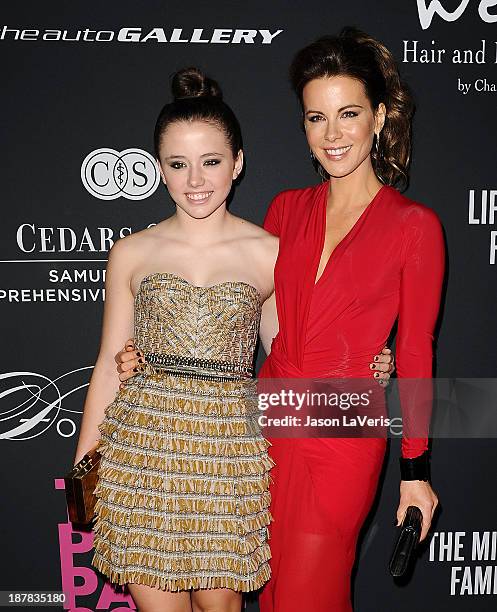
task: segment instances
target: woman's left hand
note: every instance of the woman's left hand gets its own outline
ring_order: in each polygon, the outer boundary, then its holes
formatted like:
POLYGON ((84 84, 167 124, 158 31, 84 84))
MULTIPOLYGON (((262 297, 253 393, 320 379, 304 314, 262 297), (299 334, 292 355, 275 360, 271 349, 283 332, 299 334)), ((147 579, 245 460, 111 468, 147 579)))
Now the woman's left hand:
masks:
POLYGON ((420 541, 424 540, 429 531, 434 513, 439 501, 429 482, 418 480, 401 480, 400 487, 400 501, 397 513, 397 527, 401 524, 404 519, 408 506, 416 506, 421 510, 423 517, 420 541))
POLYGON ((380 354, 374 356, 373 362, 369 364, 370 369, 374 371, 373 376, 381 386, 388 386, 391 374, 395 371, 394 356, 391 350, 385 346, 382 350, 380 354))

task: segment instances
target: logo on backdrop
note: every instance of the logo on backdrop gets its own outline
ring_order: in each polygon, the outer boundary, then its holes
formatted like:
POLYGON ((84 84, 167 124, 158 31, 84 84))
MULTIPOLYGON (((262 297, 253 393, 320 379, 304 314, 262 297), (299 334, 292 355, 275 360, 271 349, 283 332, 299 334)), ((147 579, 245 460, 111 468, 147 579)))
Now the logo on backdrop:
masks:
POLYGON ((117 42, 122 43, 141 43, 204 44, 259 44, 268 45, 272 43, 274 39, 282 33, 282 29, 272 31, 268 29, 195 28, 191 29, 176 28, 168 29, 157 27, 150 29, 144 29, 140 27, 126 27, 119 30, 92 30, 87 28, 83 30, 67 29, 62 30, 56 29, 18 29, 5 25, 0 30, 0 40, 29 41, 37 40, 51 42, 65 42, 72 43, 76 42, 103 43, 117 42))
MULTIPOLYGON (((19 252, 15 258, 4 260, 0 263, 29 263, 36 267, 37 262, 44 264, 41 272, 33 280, 25 279, 20 287, 0 287, 0 303, 4 301, 10 303, 33 302, 55 303, 62 302, 99 302, 105 300, 105 269, 100 269, 107 260, 107 254, 117 240, 143 228, 121 227, 102 227, 87 226, 71 227, 65 226, 57 227, 39 226, 34 223, 23 223, 18 226, 15 239, 19 252), (43 287, 45 275, 48 285, 43 287), (47 270, 46 264, 52 264, 47 270), (95 269, 92 264, 98 264, 95 269)), ((145 229, 154 226, 154 222, 145 225, 145 229)), ((26 265, 21 268, 26 271, 26 265)))
POLYGON ((111 200, 121 197, 134 200, 145 199, 154 193, 160 181, 160 174, 155 159, 146 151, 134 148, 127 149, 121 152, 108 148, 100 148, 87 155, 81 166, 81 177, 83 184, 89 193, 95 197, 104 200, 111 200))
POLYGON ((451 577, 447 580, 451 596, 470 596, 497 595, 497 566, 495 562, 497 558, 497 531, 474 531, 469 533, 462 531, 450 531, 446 532, 434 532, 430 544, 429 562, 446 565, 451 577))
POLYGON ((81 416, 81 411, 77 407, 83 406, 82 401, 88 385, 89 372, 94 366, 88 366, 69 371, 53 379, 42 374, 28 371, 17 371, 0 373, 0 398, 2 398, 2 409, 0 413, 0 440, 23 441, 29 440, 42 435, 49 429, 54 428, 61 437, 73 437, 77 430, 75 415, 81 416))
MULTIPOLYGON (((85 563, 84 553, 89 554, 94 547, 94 532, 69 522, 68 517, 66 522, 58 524, 60 559, 60 570, 62 591, 66 598, 63 605, 63 610, 92 612, 92 610, 111 610, 115 612, 130 612, 137 609, 136 605, 129 593, 118 591, 108 580, 102 580, 102 576, 98 574, 96 569, 85 563), (96 603, 90 608, 86 607, 91 596, 96 599, 96 603)), ((55 490, 64 491, 65 483, 63 478, 55 478, 55 490)))
MULTIPOLYGON (((417 0, 418 13, 421 26, 424 30, 430 27, 434 15, 437 14, 444 20, 448 22, 452 22, 456 21, 462 16, 469 4, 469 0, 462 0, 457 8, 452 12, 445 9, 440 0, 432 0, 427 3, 427 0, 417 0)), ((480 17, 484 22, 489 23, 497 22, 497 14, 490 14, 488 11, 489 8, 497 5, 497 0, 481 0, 479 4, 478 11, 480 17)))
MULTIPOLYGON (((454 89, 459 93, 465 95, 497 93, 497 80, 488 78, 486 74, 478 74, 471 70, 471 80, 467 80, 466 67, 470 67, 497 63, 497 42, 480 38, 476 43, 465 37, 460 42, 465 45, 457 48, 442 48, 436 38, 430 41, 408 40, 403 40, 403 63, 436 64, 442 64, 451 63, 465 70, 457 78, 454 89)), ((469 0, 463 0, 454 11, 448 11, 439 0, 417 0, 419 20, 423 30, 429 29, 435 14, 447 22, 455 22, 463 15, 469 4, 469 0)), ((486 23, 497 23, 497 0, 480 0, 478 7, 478 12, 481 19, 486 23), (488 12, 491 7, 496 7, 495 13, 488 12)))
MULTIPOLYGON (((497 223, 497 190, 488 189, 480 190, 470 189, 468 201, 468 225, 493 226, 497 223)), ((490 230, 489 235, 489 261, 490 265, 495 265, 497 260, 497 230, 490 230)))

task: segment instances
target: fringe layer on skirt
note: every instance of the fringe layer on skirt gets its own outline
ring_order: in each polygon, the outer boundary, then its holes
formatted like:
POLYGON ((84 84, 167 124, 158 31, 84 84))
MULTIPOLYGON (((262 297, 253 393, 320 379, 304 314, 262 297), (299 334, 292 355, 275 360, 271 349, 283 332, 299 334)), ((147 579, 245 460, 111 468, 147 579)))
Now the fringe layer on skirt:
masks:
POLYGON ((269 487, 272 462, 266 450, 270 444, 260 433, 255 380, 213 382, 158 372, 146 364, 145 371, 129 380, 106 410, 104 419, 99 428, 101 435, 99 450, 102 455, 96 489, 93 566, 117 584, 138 583, 169 591, 197 589, 227 588, 244 592, 259 589, 270 577, 269 561, 268 526, 271 520, 269 487))

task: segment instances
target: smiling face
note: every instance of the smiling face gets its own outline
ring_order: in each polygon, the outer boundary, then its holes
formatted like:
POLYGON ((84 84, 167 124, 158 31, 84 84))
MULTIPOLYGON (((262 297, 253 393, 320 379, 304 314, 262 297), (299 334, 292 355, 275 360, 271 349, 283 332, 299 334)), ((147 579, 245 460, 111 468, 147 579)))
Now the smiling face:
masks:
POLYGON ((241 171, 243 164, 243 154, 241 150, 235 160, 223 130, 215 125, 201 121, 178 121, 169 125, 162 136, 160 148, 160 160, 161 175, 175 204, 192 218, 201 219, 208 217, 226 203, 233 181, 241 171))
POLYGON ((375 133, 379 135, 384 123, 386 110, 384 104, 380 104, 375 114, 361 82, 351 77, 341 75, 314 79, 305 85, 302 95, 305 131, 309 145, 314 155, 331 177, 345 177, 358 170, 372 171, 370 155, 375 133))

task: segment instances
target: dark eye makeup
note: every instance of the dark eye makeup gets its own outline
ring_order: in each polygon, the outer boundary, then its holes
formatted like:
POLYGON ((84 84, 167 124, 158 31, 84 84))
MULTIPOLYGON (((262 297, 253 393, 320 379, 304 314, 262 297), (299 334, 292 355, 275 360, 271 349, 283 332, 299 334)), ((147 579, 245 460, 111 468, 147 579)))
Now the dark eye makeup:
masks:
MULTIPOLYGON (((218 165, 222 161, 219 159, 212 158, 212 159, 205 160, 203 164, 205 166, 213 166, 218 165)), ((171 168, 176 169, 180 169, 186 167, 186 163, 179 161, 174 161, 169 164, 171 168)))

